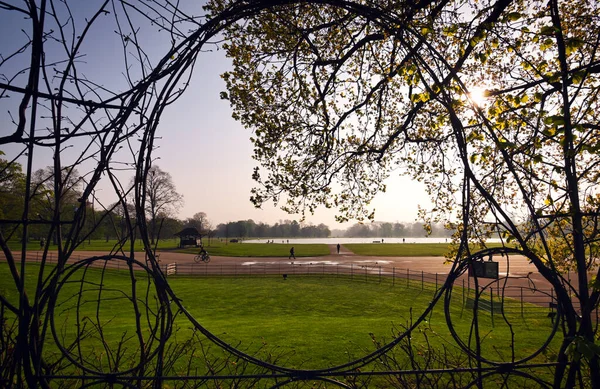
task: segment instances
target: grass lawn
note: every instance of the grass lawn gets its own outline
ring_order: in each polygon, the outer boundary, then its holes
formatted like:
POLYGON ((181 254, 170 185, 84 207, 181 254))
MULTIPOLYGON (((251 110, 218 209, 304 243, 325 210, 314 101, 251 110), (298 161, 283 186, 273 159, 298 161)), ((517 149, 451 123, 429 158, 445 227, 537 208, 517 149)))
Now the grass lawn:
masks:
MULTIPOLYGON (((358 255, 371 256, 409 257, 412 256, 445 256, 450 250, 450 243, 388 243, 383 244, 373 243, 368 243, 366 244, 346 244, 343 246, 358 255)), ((489 247, 496 247, 502 245, 493 243, 486 246, 489 247)))
POLYGON ((343 246, 358 255, 373 256, 444 256, 449 250, 449 244, 443 243, 394 243, 384 244, 369 243, 365 244, 346 244, 343 246))
MULTIPOLYGON (((342 364, 374 350, 373 338, 391 340, 393 332, 408 325, 420 315, 431 300, 434 290, 432 285, 398 283, 394 286, 386 278, 380 284, 375 278, 370 281, 331 276, 292 276, 285 280, 280 277, 195 277, 175 276, 169 278, 169 282, 182 304, 203 326, 229 344, 237 345, 251 355, 259 355, 266 350, 268 355, 277 355, 278 362, 289 367, 310 369, 342 364)), ((78 321, 90 330, 100 324, 104 327, 103 338, 91 330, 81 350, 82 355, 94 354, 106 369, 106 349, 117 350, 119 341, 124 340, 119 360, 137 348, 134 313, 131 301, 132 288, 127 271, 108 271, 103 274, 96 269, 81 271, 69 279, 61 291, 55 317, 63 344, 73 341, 78 321)), ((490 312, 483 312, 479 315, 483 355, 493 360, 510 361, 511 355, 510 345, 513 334, 517 359, 529 354, 541 346, 551 329, 546 309, 525 304, 526 315, 520 316, 520 304, 509 300, 505 305, 507 324, 498 312, 493 318, 490 312)), ((451 352, 460 353, 455 341, 450 337, 441 300, 427 319, 412 336, 412 348, 423 351, 428 340, 436 350, 444 347, 451 352)), ((454 290, 450 304, 451 317, 457 333, 465 343, 475 347, 472 326, 472 313, 463 303, 467 297, 460 288, 454 290)), ((152 289, 144 277, 139 277, 135 290, 141 303, 148 301, 148 306, 141 305, 142 332, 147 339, 154 322, 151 312, 158 310, 152 289)), ((190 338, 192 334, 192 324, 180 313, 175 322, 175 331, 170 344, 174 345, 190 338)), ((18 295, 11 285, 6 264, 0 265, 0 293, 9 301, 16 303, 18 295)), ((32 288, 38 265, 32 264, 26 286, 32 288)), ((56 352, 56 347, 50 339, 45 350, 50 353, 56 352)), ((203 364, 202 354, 194 352, 194 363, 203 364)), ((216 358, 223 358, 217 347, 212 346, 216 358)), ((399 360, 404 355, 398 346, 399 360)))
MULTIPOLYGON (((232 243, 214 238, 209 240, 204 238, 204 244, 210 254, 214 256, 247 257, 288 257, 291 246, 295 247, 295 257, 325 256, 331 254, 327 244, 296 244, 274 243, 270 244, 252 243, 232 243)), ((416 256, 443 256, 451 250, 448 243, 407 243, 403 244, 389 243, 382 244, 368 243, 366 244, 344 244, 347 249, 358 255, 369 256, 409 257, 416 256)), ((117 241, 113 240, 92 240, 83 243, 78 247, 77 251, 110 251, 115 249, 117 241)), ((178 249, 179 239, 166 239, 158 241, 157 251, 174 251, 194 254, 198 253, 199 248, 189 247, 182 249, 178 249)), ((39 250, 39 242, 31 242, 27 248, 32 250, 39 250)), ((9 247, 14 250, 19 250, 18 242, 9 242, 9 247)), ((142 242, 137 240, 135 251, 143 251, 142 242)), ((489 244, 488 247, 500 246, 497 244, 489 244)), ((50 246, 50 251, 55 250, 55 246, 50 246)), ((128 249, 127 243, 124 249, 128 249)))
MULTIPOLYGON (((381 283, 351 280, 347 277, 321 276, 298 276, 284 280, 278 277, 258 278, 246 277, 230 278, 220 277, 196 279, 178 276, 170 282, 185 306, 199 322, 231 344, 271 344, 287 354, 291 351, 290 366, 301 368, 319 368, 348 362, 349 355, 360 356, 374 349, 371 334, 378 339, 391 339, 392 329, 407 326, 421 314, 430 302, 434 292, 432 284, 422 289, 416 282, 406 289, 406 284, 393 286, 388 279, 381 283)), ((547 309, 531 306, 524 317, 520 316, 520 305, 514 301, 505 303, 507 317, 514 333, 517 357, 522 357, 536 350, 550 331, 550 320, 546 317, 547 309)), ((493 360, 510 361, 511 329, 499 313, 482 312, 479 318, 484 355, 493 360)), ((425 346, 422 330, 426 332, 435 347, 448 346, 456 351, 455 343, 450 336, 443 311, 443 301, 439 301, 433 312, 413 335, 414 347, 425 346)), ((466 309, 462 302, 466 297, 458 289, 451 300, 451 316, 457 332, 464 342, 475 346, 471 328, 472 310, 466 309)))
MULTIPOLYGON (((213 238, 209 244, 207 240, 204 244, 207 250, 211 256, 248 257, 288 257, 290 253, 290 248, 294 247, 296 257, 308 257, 330 255, 329 247, 325 244, 285 244, 275 243, 271 244, 247 243, 230 243, 222 242, 213 238)), ((196 254, 200 250, 197 248, 186 248, 175 251, 196 254)))
MULTIPOLYGON (((115 249, 118 244, 118 240, 108 240, 103 239, 99 240, 93 240, 82 242, 76 250, 83 251, 110 251, 115 249)), ((159 240, 157 244, 159 250, 168 250, 177 248, 180 240, 178 239, 165 239, 159 240)), ((8 244, 12 251, 19 250, 21 247, 19 241, 9 241, 8 244)), ((28 243, 28 250, 40 250, 39 241, 32 241, 28 243)), ((143 244, 141 240, 136 240, 135 251, 143 251, 143 244)), ((50 251, 55 251, 57 246, 52 244, 49 246, 50 251)), ((125 250, 129 250, 129 243, 125 242, 123 246, 125 250)))

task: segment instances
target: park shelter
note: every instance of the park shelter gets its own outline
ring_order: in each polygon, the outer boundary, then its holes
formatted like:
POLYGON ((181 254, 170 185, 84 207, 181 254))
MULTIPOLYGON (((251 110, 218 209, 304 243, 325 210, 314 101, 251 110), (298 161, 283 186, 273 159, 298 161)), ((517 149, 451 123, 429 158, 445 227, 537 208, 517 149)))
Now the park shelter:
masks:
POLYGON ((180 239, 179 248, 183 248, 186 246, 190 246, 199 247, 199 241, 201 238, 201 234, 196 228, 192 227, 188 227, 179 232, 175 233, 175 236, 178 236, 180 239))

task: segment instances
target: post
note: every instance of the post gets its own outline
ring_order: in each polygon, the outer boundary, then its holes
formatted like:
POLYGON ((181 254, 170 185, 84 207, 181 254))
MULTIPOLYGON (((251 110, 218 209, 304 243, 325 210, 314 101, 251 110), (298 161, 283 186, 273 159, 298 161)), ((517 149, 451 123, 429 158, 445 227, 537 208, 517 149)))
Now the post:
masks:
POLYGON ((465 283, 463 278, 462 283, 462 304, 464 308, 465 302, 465 283))
POLYGON ((521 316, 524 317, 524 313, 523 298, 523 287, 520 287, 520 300, 521 316))
POLYGON ((500 296, 500 283, 497 279, 496 283, 497 287, 497 296, 500 296))
POLYGON ((494 311, 493 294, 493 287, 490 287, 490 305, 491 315, 492 327, 494 327, 494 311))

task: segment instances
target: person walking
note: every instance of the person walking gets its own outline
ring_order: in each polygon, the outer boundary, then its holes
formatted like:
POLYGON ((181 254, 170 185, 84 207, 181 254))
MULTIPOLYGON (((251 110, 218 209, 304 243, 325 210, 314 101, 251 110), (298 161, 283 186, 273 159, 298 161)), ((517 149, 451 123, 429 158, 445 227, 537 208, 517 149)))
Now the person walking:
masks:
POLYGON ((340 252, 340 249, 341 247, 339 243, 337 245, 337 254, 341 253, 340 252))
POLYGON ((295 258, 293 259, 297 259, 295 257, 294 247, 291 247, 290 252, 289 258, 287 259, 295 258))

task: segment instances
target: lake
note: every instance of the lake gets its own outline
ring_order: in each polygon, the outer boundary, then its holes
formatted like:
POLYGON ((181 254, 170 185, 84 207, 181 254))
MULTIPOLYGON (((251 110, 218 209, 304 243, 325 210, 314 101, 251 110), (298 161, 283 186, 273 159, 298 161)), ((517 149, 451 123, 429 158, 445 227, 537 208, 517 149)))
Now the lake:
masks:
MULTIPOLYGON (((290 238, 280 239, 276 238, 268 240, 275 243, 306 244, 333 244, 372 243, 377 240, 381 245, 383 239, 383 244, 388 243, 451 243, 451 238, 437 238, 433 237, 421 238, 414 237, 398 238, 383 238, 379 237, 365 238, 348 238, 342 237, 340 238, 290 238)), ((242 241, 245 243, 266 243, 267 239, 251 239, 242 241)), ((489 239, 488 242, 500 242, 500 239, 489 239)))

